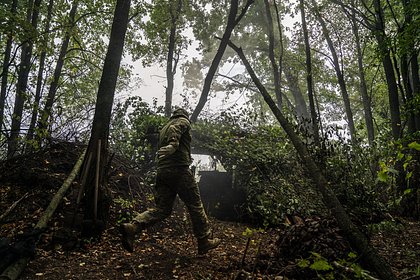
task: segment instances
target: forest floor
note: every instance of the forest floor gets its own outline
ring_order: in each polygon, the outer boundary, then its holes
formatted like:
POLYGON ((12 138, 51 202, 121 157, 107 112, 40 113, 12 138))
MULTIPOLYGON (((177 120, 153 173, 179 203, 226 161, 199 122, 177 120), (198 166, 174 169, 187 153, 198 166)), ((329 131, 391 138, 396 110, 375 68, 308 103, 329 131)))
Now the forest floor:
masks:
MULTIPOLYGON (((142 177, 126 167, 122 161, 114 162, 110 186, 115 201, 111 205, 110 221, 99 240, 82 238, 77 232, 70 227, 74 212, 74 198, 77 193, 77 184, 75 183, 60 205, 50 223, 49 229, 42 233, 34 254, 29 264, 22 274, 21 279, 277 279, 314 279, 327 276, 332 271, 315 271, 298 265, 299 262, 293 259, 279 259, 288 252, 293 252, 294 256, 307 256, 309 252, 296 252, 311 240, 316 243, 337 251, 339 247, 345 247, 338 230, 328 230, 324 232, 318 232, 313 228, 321 228, 322 219, 297 219, 296 227, 291 231, 292 226, 251 232, 252 225, 236 222, 222 221, 211 218, 214 236, 222 239, 221 245, 203 256, 197 255, 196 241, 193 237, 188 216, 182 203, 177 203, 170 218, 159 224, 142 232, 137 240, 134 253, 125 252, 120 243, 120 236, 117 229, 118 222, 124 217, 132 199, 145 199, 145 204, 149 203, 147 182, 143 181, 142 177), (292 242, 298 233, 305 233, 315 231, 310 240, 292 242)), ((0 163, 0 213, 5 213, 8 208, 21 197, 26 197, 18 203, 15 209, 0 221, 0 237, 16 240, 35 225, 49 201, 69 173, 82 149, 67 145, 54 146, 46 151, 6 162, 0 163)), ((420 279, 420 222, 398 218, 391 228, 379 227, 371 237, 371 242, 388 262, 399 279, 420 279)), ((335 272, 335 279, 356 279, 356 272, 345 271, 351 267, 348 261, 330 270, 343 270, 342 274, 335 272)), ((333 260, 326 260, 332 264, 333 260)))

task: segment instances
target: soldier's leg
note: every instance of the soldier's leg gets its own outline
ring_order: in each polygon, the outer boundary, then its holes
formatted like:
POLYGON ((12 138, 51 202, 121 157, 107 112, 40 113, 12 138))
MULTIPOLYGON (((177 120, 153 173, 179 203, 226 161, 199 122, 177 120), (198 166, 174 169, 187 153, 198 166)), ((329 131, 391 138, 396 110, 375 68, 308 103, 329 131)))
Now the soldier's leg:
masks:
POLYGON ((169 216, 172 211, 174 200, 176 196, 175 187, 169 185, 170 179, 163 171, 162 175, 159 171, 156 180, 156 184, 155 207, 144 212, 138 215, 133 219, 132 223, 124 223, 120 225, 121 239, 123 247, 130 252, 133 252, 134 248, 134 243, 136 234, 142 230, 164 219, 169 216))
POLYGON ((204 254, 211 250, 215 248, 220 244, 221 240, 218 238, 210 238, 211 233, 208 219, 203 206, 199 192, 198 186, 191 171, 189 169, 185 169, 182 173, 182 178, 179 185, 177 185, 177 190, 180 197, 183 200, 187 207, 191 218, 194 233, 197 239, 198 250, 198 254, 204 254))
POLYGON ((163 220, 168 217, 171 213, 173 208, 174 201, 176 196, 176 192, 173 183, 173 178, 171 177, 169 172, 162 171, 157 174, 155 189, 156 190, 155 201, 155 207, 147 210, 141 213, 134 218, 134 222, 138 223, 142 229, 146 228, 153 225, 158 222, 163 220))
POLYGON ((187 168, 180 170, 181 177, 177 186, 177 191, 179 196, 186 206, 190 215, 192 223, 194 235, 195 235, 197 239, 204 239, 209 238, 210 234, 211 234, 209 222, 203 206, 199 192, 198 186, 191 171, 187 168))

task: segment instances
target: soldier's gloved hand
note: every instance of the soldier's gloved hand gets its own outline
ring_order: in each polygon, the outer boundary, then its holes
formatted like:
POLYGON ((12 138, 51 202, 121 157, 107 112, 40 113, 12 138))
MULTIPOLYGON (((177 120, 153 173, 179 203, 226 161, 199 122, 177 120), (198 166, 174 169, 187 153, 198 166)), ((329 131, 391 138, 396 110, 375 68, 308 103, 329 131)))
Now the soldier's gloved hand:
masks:
POLYGON ((162 147, 158 150, 157 154, 159 159, 165 158, 172 154, 176 151, 175 147, 173 145, 169 144, 169 145, 162 147))

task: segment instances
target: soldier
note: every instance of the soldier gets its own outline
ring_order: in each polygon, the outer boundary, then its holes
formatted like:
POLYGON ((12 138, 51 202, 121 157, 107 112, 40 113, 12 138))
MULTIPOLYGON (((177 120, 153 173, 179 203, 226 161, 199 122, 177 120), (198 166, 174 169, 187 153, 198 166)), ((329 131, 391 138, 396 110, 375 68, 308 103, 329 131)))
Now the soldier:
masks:
POLYGON ((198 254, 205 254, 210 250, 217 247, 220 243, 220 239, 216 238, 211 238, 211 232, 209 224, 200 196, 198 186, 189 167, 191 163, 191 125, 187 111, 181 108, 177 108, 173 113, 169 121, 160 131, 157 156, 157 167, 155 208, 149 209, 135 217, 131 223, 123 223, 120 228, 123 247, 132 253, 136 234, 148 227, 168 217, 171 213, 176 195, 178 195, 185 204, 191 217, 193 231, 198 243, 198 254))

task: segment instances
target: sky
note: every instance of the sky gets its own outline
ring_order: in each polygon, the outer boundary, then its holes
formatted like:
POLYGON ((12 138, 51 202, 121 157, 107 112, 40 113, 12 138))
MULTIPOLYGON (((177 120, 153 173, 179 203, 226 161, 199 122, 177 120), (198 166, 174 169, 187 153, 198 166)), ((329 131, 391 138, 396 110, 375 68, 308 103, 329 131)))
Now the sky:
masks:
MULTIPOLYGON (((142 82, 136 84, 133 91, 123 93, 124 97, 133 96, 139 96, 145 101, 152 105, 154 99, 156 98, 158 106, 164 106, 165 100, 166 77, 165 68, 155 65, 148 67, 143 67, 141 61, 133 61, 129 58, 125 58, 125 63, 128 63, 134 66, 134 75, 140 78, 142 82)), ((246 103, 247 99, 245 95, 241 93, 231 95, 227 100, 225 94, 218 93, 216 96, 208 100, 203 110, 210 110, 216 113, 222 111, 235 104, 242 105, 246 103)), ((182 105, 182 100, 181 93, 184 91, 182 74, 178 67, 174 82, 173 101, 173 106, 182 105)), ((243 72, 243 66, 238 64, 238 68, 236 65, 229 65, 219 68, 219 72, 226 75, 234 75, 239 71, 243 72)), ((185 52, 187 59, 190 60, 195 57, 199 57, 200 55, 197 50, 198 46, 198 42, 193 40, 193 42, 185 52)), ((295 22, 300 19, 287 16, 281 23, 285 26, 291 28, 295 22)), ((193 109, 198 101, 199 96, 196 98, 190 96, 189 101, 193 109)), ((185 35, 193 39, 194 39, 193 33, 191 29, 187 29, 185 35)), ((288 35, 290 36, 290 32, 284 31, 288 35)), ((181 60, 179 65, 183 63, 181 60)))
MULTIPOLYGON (((131 62, 127 61, 125 63, 131 63, 134 67, 134 75, 138 76, 143 82, 136 84, 134 91, 129 93, 124 93, 124 96, 134 95, 139 96, 145 101, 152 104, 155 97, 157 100, 157 105, 164 106, 165 100, 166 77, 165 68, 155 65, 148 67, 143 67, 140 61, 131 62)), ((235 103, 244 104, 247 98, 243 95, 234 95, 225 100, 226 96, 220 93, 215 97, 210 99, 203 110, 210 108, 213 111, 217 111, 225 109, 229 106, 231 106, 235 103)), ((175 77, 174 83, 173 102, 173 106, 182 105, 182 98, 181 94, 184 90, 182 72, 178 70, 175 77)), ((226 66, 219 69, 220 73, 227 74, 232 66, 226 66)), ((194 109, 198 101, 198 98, 191 97, 189 100, 194 109)), ((196 56, 194 47, 191 47, 187 52, 193 53, 187 57, 189 58, 196 56)))

